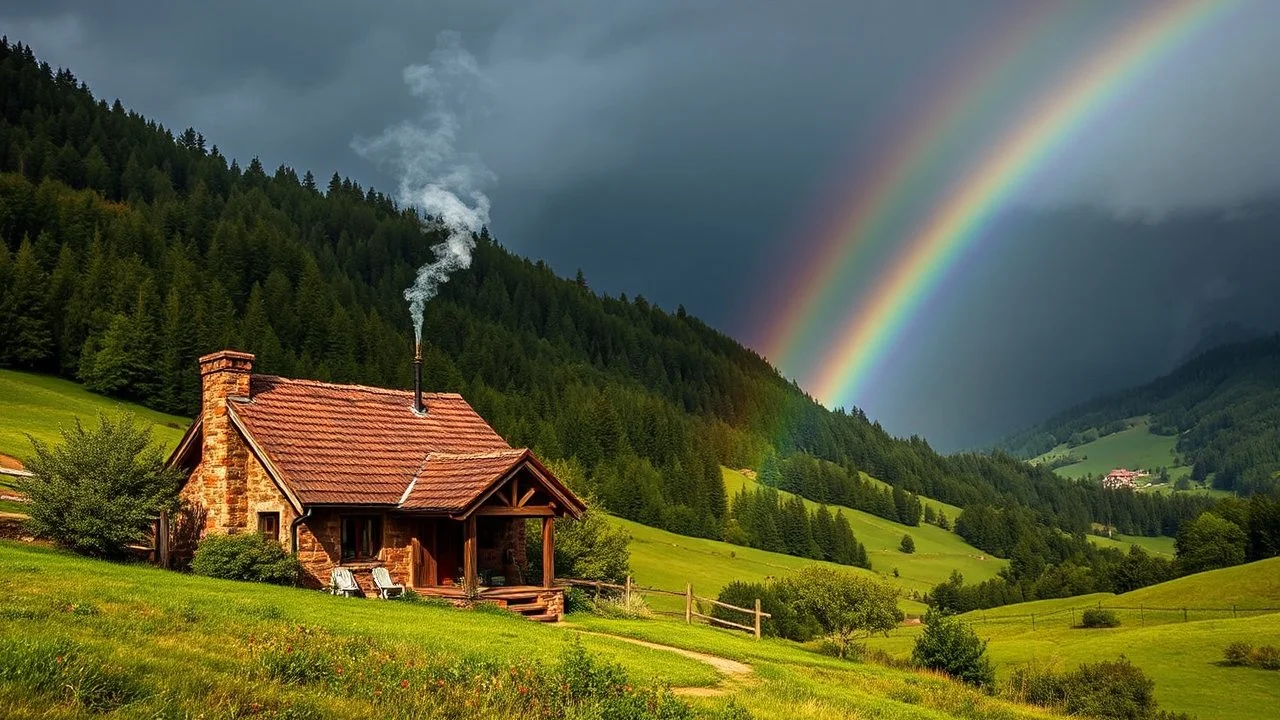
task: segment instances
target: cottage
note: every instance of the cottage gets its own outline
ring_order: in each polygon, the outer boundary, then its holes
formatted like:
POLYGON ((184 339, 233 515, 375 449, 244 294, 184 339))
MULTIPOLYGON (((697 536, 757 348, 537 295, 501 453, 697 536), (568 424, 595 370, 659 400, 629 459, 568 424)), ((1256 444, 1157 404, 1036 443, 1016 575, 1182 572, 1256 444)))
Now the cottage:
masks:
POLYGON ((1107 489, 1136 489, 1135 481, 1140 478, 1149 476, 1149 473, 1124 469, 1113 469, 1102 481, 1102 486, 1107 489))
POLYGON ((254 374, 252 354, 225 350, 198 359, 202 382, 202 411, 168 461, 190 472, 181 493, 199 534, 257 532, 280 543, 299 557, 308 586, 323 587, 336 566, 351 568, 367 595, 374 595, 371 569, 385 566, 395 581, 424 594, 450 598, 460 603, 487 599, 541 620, 558 620, 563 611, 563 592, 554 583, 554 517, 578 517, 586 506, 526 449, 512 448, 456 393, 413 392, 254 374), (530 519, 540 523, 543 550, 538 584, 532 584, 525 551, 525 526, 530 519))

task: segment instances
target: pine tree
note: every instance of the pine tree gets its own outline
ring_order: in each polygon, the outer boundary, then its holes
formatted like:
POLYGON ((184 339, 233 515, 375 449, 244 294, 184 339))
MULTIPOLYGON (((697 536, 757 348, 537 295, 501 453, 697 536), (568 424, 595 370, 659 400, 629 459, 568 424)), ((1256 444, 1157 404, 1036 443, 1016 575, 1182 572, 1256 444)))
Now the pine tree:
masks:
POLYGON ((45 309, 45 299, 48 293, 46 276, 36 260, 32 244, 28 238, 24 237, 12 265, 11 280, 7 294, 6 307, 0 311, 0 316, 11 319, 4 332, 5 338, 0 349, 5 363, 27 368, 42 368, 52 355, 53 341, 49 321, 45 309))

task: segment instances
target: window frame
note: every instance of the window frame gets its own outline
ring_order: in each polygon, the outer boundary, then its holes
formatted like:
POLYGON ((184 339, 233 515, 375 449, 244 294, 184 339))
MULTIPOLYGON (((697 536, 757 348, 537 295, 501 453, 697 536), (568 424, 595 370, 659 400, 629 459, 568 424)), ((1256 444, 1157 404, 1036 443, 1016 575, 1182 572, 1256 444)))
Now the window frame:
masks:
POLYGON ((272 511, 268 512, 257 512, 257 528, 258 534, 275 542, 279 542, 280 538, 280 517, 281 513, 277 511, 272 511), (274 523, 274 527, 269 535, 264 525, 266 520, 270 520, 274 523))
POLYGON ((383 545, 383 519, 381 515, 369 514, 348 514, 340 516, 339 550, 341 562, 365 562, 377 559, 383 545))

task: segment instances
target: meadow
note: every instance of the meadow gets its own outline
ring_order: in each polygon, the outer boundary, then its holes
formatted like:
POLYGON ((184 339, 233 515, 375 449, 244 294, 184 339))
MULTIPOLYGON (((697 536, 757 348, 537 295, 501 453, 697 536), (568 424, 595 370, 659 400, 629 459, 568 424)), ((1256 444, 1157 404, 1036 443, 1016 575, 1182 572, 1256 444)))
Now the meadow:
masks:
MULTIPOLYGON (((344 692, 343 658, 364 652, 402 664, 382 671, 401 673, 453 659, 463 668, 481 669, 494 662, 519 668, 538 668, 554 662, 576 638, 593 658, 620 665, 632 683, 669 685, 707 716, 716 717, 732 703, 759 718, 813 719, 874 717, 895 720, 996 717, 1005 719, 1054 717, 1039 710, 995 700, 937 676, 833 659, 787 641, 754 641, 745 635, 669 621, 616 621, 575 614, 559 625, 534 624, 504 612, 459 610, 430 604, 341 598, 314 591, 200 578, 146 566, 110 564, 31 545, 0 541, 0 576, 25 578, 0 597, 0 716, 8 718, 73 718, 93 716, 84 703, 117 688, 128 698, 110 716, 308 717, 399 716, 408 697, 382 699, 381 689, 368 694, 344 692), (32 665, 32 648, 68 648, 55 662, 96 661, 94 694, 29 694, 11 671, 32 665), (703 661, 662 649, 639 647, 619 637, 637 637, 749 663, 751 674, 726 677, 703 661), (278 663, 304 680, 290 683, 262 671, 268 661, 278 663), (311 651, 322 641, 337 654, 323 656, 311 651)), ((465 676, 439 680, 439 684, 484 682, 487 689, 502 679, 465 676)), ((388 692, 427 692, 405 681, 388 692)))
POLYGON ((1149 431, 1147 421, 1145 417, 1131 419, 1134 425, 1127 429, 1072 448, 1063 443, 1031 461, 1041 463, 1051 462, 1069 453, 1082 460, 1055 469, 1063 477, 1080 478, 1090 475, 1103 475, 1116 468, 1152 470, 1162 467, 1167 468, 1172 482, 1181 477, 1190 475, 1190 467, 1181 465, 1175 449, 1177 437, 1156 435, 1149 431))
MULTIPOLYGON (((994 577, 1007 563, 965 543, 958 535, 932 525, 908 526, 857 510, 840 507, 849 521, 856 537, 866 547, 873 570, 906 590, 923 594, 939 583, 945 581, 953 570, 959 570, 968 582, 979 582, 994 577), (917 550, 911 554, 902 553, 898 548, 904 534, 911 534, 917 550), (895 567, 899 577, 892 577, 895 567)), ((760 487, 759 483, 733 470, 723 469, 726 491, 730 497, 743 489, 754 490, 760 487)), ((818 504, 805 499, 806 506, 813 510, 818 509, 818 504)), ((954 508, 947 513, 952 520, 959 514, 954 508)), ((790 493, 780 492, 785 499, 791 497, 790 493)), ((829 506, 833 513, 839 506, 829 506)))
POLYGON ((154 439, 168 451, 175 447, 189 424, 189 419, 157 412, 135 404, 116 400, 92 393, 76 383, 50 376, 0 369, 0 453, 21 459, 30 455, 32 448, 28 435, 42 442, 55 443, 61 440, 59 428, 72 425, 77 417, 85 424, 95 423, 99 413, 116 414, 122 412, 132 412, 139 421, 150 425, 154 439))
MULTIPOLYGON (((1069 669, 1083 662, 1126 656, 1156 680, 1155 694, 1162 708, 1222 720, 1259 720, 1272 717, 1280 695, 1280 673, 1244 667, 1229 667, 1221 664, 1224 647, 1233 640, 1280 647, 1280 558, 1193 575, 1121 595, 1105 593, 1011 605, 962 615, 985 640, 1000 677, 1006 677, 1016 666, 1034 661, 1069 669), (1081 629, 1073 627, 1084 608, 1115 608, 1122 625, 1108 629, 1081 629)), ((908 656, 919 628, 903 628, 892 631, 887 638, 874 638, 869 644, 901 657, 908 656)))

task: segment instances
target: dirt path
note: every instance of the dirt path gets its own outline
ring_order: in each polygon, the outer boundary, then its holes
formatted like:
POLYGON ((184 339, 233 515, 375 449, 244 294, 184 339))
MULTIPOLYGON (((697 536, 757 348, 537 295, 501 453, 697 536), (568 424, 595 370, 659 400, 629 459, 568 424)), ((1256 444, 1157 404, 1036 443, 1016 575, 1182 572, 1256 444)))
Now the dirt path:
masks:
MULTIPOLYGON (((673 653, 705 664, 731 679, 739 678, 752 674, 753 670, 749 665, 733 660, 713 655, 619 635, 583 630, 571 624, 561 623, 576 632, 587 635, 609 638, 651 649, 673 653)), ((721 695, 728 691, 724 686, 718 687, 675 687, 671 690, 678 695, 707 697, 721 695)))

